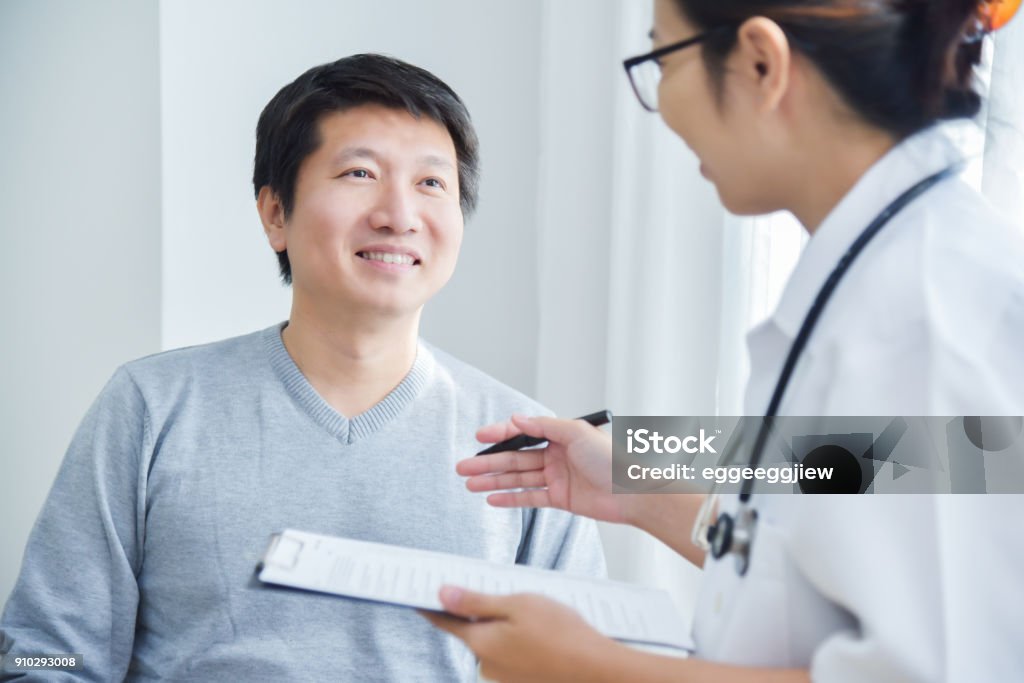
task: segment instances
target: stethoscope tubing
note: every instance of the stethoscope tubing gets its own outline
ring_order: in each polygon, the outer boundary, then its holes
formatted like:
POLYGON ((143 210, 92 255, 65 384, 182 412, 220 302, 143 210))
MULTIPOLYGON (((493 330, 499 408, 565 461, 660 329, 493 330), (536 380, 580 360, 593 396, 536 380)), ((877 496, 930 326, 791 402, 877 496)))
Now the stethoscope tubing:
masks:
MULTIPOLYGON (((822 314, 842 279, 868 244, 890 220, 910 203, 941 181, 958 173, 962 167, 962 162, 946 168, 923 179, 902 193, 878 214, 850 246, 836 265, 816 296, 790 348, 771 397, 768 408, 759 425, 748 466, 754 469, 759 465, 773 424, 796 366, 822 314)), ((718 495, 713 491, 702 506, 694 527, 694 541, 709 550, 715 560, 734 553, 738 575, 743 576, 749 568, 751 550, 756 537, 758 514, 750 502, 754 484, 754 479, 745 479, 740 489, 738 510, 734 514, 720 513, 714 523, 709 523, 718 495)))
MULTIPOLYGON (((800 328, 789 351, 753 445, 749 466, 756 467, 760 463, 773 420, 777 415, 794 370, 822 313, 842 279, 861 252, 889 221, 909 204, 940 182, 959 173, 963 165, 961 161, 927 177, 902 193, 879 214, 862 232, 840 259, 819 291, 800 328)), ((740 501, 743 505, 750 500, 754 483, 750 478, 743 482, 739 496, 740 501)))

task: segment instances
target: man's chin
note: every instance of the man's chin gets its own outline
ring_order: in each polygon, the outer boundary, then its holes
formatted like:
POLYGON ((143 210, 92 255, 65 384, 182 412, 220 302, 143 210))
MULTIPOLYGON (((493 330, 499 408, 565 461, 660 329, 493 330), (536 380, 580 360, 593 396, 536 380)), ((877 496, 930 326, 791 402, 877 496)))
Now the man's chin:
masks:
POLYGON ((382 321, 390 321, 399 322, 403 320, 408 320, 412 322, 418 322, 421 313, 425 302, 421 301, 387 300, 373 300, 361 302, 354 302, 345 306, 362 319, 378 319, 382 321))

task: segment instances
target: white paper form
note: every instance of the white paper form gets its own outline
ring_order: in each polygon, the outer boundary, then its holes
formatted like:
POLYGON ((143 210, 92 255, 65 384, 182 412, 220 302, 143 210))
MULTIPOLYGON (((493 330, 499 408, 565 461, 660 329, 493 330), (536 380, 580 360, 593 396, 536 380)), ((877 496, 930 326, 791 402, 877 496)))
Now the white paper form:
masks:
POLYGON ((531 593, 541 594, 573 608, 594 628, 605 635, 619 640, 655 645, 663 645, 691 651, 693 647, 686 627, 666 592, 619 582, 568 575, 561 572, 519 565, 506 565, 450 554, 328 536, 293 530, 274 535, 262 561, 257 568, 258 579, 267 583, 442 612, 438 596, 440 587, 446 584, 492 594, 531 593))

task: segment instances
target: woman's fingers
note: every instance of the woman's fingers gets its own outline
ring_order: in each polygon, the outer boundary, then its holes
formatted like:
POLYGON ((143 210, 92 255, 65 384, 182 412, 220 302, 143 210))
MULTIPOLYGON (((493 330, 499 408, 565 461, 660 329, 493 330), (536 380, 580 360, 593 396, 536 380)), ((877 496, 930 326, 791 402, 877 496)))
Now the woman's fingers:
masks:
POLYGON ((431 622, 434 626, 465 640, 468 634, 469 629, 473 624, 462 618, 449 616, 445 614, 431 612, 424 610, 417 610, 419 614, 431 622))
POLYGON ((587 432, 594 427, 581 420, 546 417, 530 417, 519 415, 513 415, 511 419, 512 424, 524 433, 530 436, 542 438, 557 444, 566 445, 587 432))
POLYGON ((476 434, 478 441, 485 443, 495 443, 515 436, 522 433, 551 440, 562 443, 566 443, 579 433, 585 423, 577 420, 548 417, 534 417, 517 414, 513 414, 508 421, 490 424, 480 428, 476 434))
POLYGON ((547 507, 552 507, 548 489, 530 489, 524 491, 495 493, 487 496, 487 501, 491 506, 504 508, 519 507, 532 507, 536 508, 547 507))
POLYGON ((463 476, 470 476, 542 469, 544 464, 545 449, 533 449, 524 451, 508 451, 489 455, 472 457, 461 461, 456 464, 456 472, 463 476))
POLYGON ((445 585, 439 590, 439 599, 446 612, 468 619, 498 619, 507 617, 510 603, 514 601, 514 597, 480 593, 457 587, 445 585))
POLYGON ((515 472, 492 475, 483 475, 470 477, 466 482, 467 489, 474 492, 493 491, 502 491, 512 489, 519 489, 543 487, 547 485, 545 475, 543 470, 538 469, 524 472, 515 472))
POLYGON ((520 431, 510 420, 502 422, 487 425, 478 429, 476 436, 477 440, 483 443, 496 443, 518 435, 520 431))
POLYGON ((441 614, 419 611, 423 616, 436 626, 463 640, 474 652, 478 652, 486 642, 494 642, 491 631, 500 627, 526 596, 510 595, 506 596, 483 594, 451 586, 443 586, 439 592, 439 599, 443 608, 448 614, 441 614))

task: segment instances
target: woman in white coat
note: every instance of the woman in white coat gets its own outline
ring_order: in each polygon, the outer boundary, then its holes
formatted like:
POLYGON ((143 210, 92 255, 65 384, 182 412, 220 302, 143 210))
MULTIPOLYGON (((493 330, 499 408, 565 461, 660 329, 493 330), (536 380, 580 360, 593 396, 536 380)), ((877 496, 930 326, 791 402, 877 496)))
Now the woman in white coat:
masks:
MULTIPOLYGON (((936 125, 940 120, 974 116, 981 104, 971 82, 983 32, 1004 23, 1019 4, 968 0, 740 0, 655 0, 654 53, 626 61, 637 96, 693 149, 727 209, 742 215, 789 209, 812 235, 773 315, 748 335, 751 375, 744 406, 747 414, 809 415, 1023 415, 1024 406, 1024 243, 1021 233, 956 176, 960 155, 936 125), (786 374, 782 370, 827 278, 869 224, 879 228, 837 284, 786 374), (902 202, 886 221, 878 216, 902 202)), ((1024 514, 1020 496, 753 496, 758 520, 748 571, 741 576, 727 557, 717 561, 689 540, 701 499, 693 495, 611 495, 610 438, 579 420, 514 417, 510 423, 482 428, 479 440, 493 443, 520 431, 549 440, 544 449, 471 458, 457 465, 471 491, 489 491, 492 506, 548 506, 645 529, 706 571, 694 625, 696 657, 676 659, 640 652, 603 638, 570 610, 538 596, 488 596, 449 586, 441 591, 446 610, 471 620, 427 617, 465 641, 481 660, 483 675, 501 681, 954 681, 1024 681, 1024 634, 1019 617, 1024 538, 1015 526, 1024 514)), ((719 512, 736 512, 734 497, 721 499, 719 512)))

